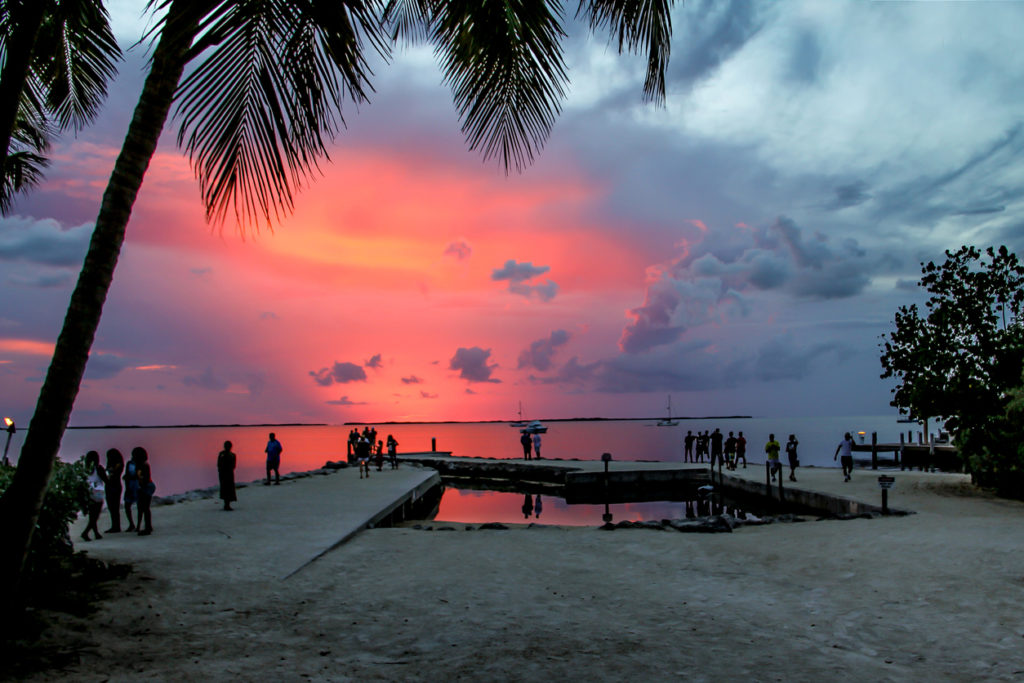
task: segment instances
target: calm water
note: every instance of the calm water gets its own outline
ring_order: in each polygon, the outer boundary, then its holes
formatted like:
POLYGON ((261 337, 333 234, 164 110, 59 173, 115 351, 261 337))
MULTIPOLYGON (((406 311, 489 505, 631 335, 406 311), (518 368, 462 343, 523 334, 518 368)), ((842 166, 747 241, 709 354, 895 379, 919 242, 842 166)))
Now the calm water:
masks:
MULTIPOLYGON (((782 443, 791 432, 798 436, 801 465, 834 466, 832 455, 844 432, 866 431, 869 443, 871 431, 878 431, 880 441, 897 441, 900 431, 910 425, 898 424, 893 416, 862 417, 708 420, 688 420, 675 427, 656 427, 653 421, 552 422, 543 437, 542 456, 552 458, 599 459, 603 452, 610 452, 616 460, 646 460, 677 461, 682 459, 682 442, 687 430, 743 431, 748 441, 748 457, 751 462, 763 462, 763 445, 772 431, 782 443)), ((224 440, 231 440, 238 455, 237 481, 248 481, 264 475, 265 448, 269 427, 207 427, 199 428, 69 429, 64 436, 60 458, 73 461, 89 450, 104 452, 114 446, 127 455, 135 445, 148 449, 159 496, 217 484, 215 461, 224 440)), ((385 440, 390 433, 399 441, 399 452, 430 451, 431 438, 436 438, 438 451, 452 451, 454 455, 500 458, 521 458, 518 430, 503 423, 480 424, 442 424, 386 425, 378 427, 378 439, 385 440)), ((273 428, 284 447, 281 472, 308 470, 320 467, 325 461, 343 459, 349 426, 304 426, 273 428)), ((12 440, 10 455, 15 461, 25 433, 19 432, 12 440)))

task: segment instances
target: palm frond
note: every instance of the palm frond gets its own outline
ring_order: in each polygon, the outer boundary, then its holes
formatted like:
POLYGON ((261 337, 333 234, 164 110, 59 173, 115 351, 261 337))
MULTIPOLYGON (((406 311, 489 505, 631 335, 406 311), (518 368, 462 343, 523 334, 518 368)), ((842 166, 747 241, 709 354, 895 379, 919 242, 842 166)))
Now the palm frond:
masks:
POLYGON ((383 23, 393 42, 416 43, 426 40, 430 35, 437 4, 437 0, 389 0, 383 14, 383 23))
POLYGON ((380 31, 380 2, 334 2, 326 0, 238 0, 218 4, 201 22, 202 34, 198 42, 207 52, 178 88, 176 116, 181 120, 177 143, 186 150, 200 184, 208 220, 221 225, 231 210, 240 228, 266 226, 291 211, 295 193, 327 155, 326 144, 344 123, 340 108, 345 98, 357 103, 366 100, 371 73, 363 53, 366 41, 381 51, 387 48, 380 31))
POLYGON ((470 149, 482 149, 485 160, 499 155, 507 172, 511 165, 520 172, 543 146, 560 111, 567 81, 561 42, 565 35, 561 25, 561 8, 540 0, 438 0, 432 36, 441 62, 445 82, 451 86, 470 149))
POLYGON ((661 104, 665 98, 665 74, 669 60, 672 30, 671 16, 674 0, 581 0, 577 14, 587 20, 592 30, 607 30, 613 38, 617 38, 619 52, 626 50, 637 54, 642 49, 646 50, 648 65, 643 91, 645 99, 661 104))
POLYGON ((51 139, 56 133, 53 126, 47 120, 32 93, 33 88, 29 87, 22 94, 12 135, 9 151, 0 180, 0 214, 7 215, 17 194, 26 192, 37 185, 43 180, 45 167, 50 164, 45 155, 49 149, 51 139))
POLYGON ((47 90, 46 104, 62 130, 71 127, 77 131, 84 127, 96 114, 106 94, 108 82, 116 75, 116 64, 121 58, 121 53, 110 28, 108 15, 100 0, 61 0, 46 16, 38 37, 33 72, 47 90))

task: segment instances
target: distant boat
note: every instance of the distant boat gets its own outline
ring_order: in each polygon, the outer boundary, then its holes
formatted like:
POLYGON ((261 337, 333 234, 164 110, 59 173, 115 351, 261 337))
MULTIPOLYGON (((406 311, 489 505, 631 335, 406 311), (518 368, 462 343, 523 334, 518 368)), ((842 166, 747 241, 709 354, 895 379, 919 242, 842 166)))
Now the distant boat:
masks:
POLYGON ((672 420, 671 395, 668 395, 667 414, 667 418, 659 420, 656 426, 677 426, 680 422, 677 420, 672 420))
POLYGON ((534 420, 528 423, 521 430, 522 432, 530 434, 541 434, 547 432, 548 428, 542 424, 542 422, 534 420))
POLYGON ((517 428, 521 429, 527 426, 528 423, 523 420, 523 413, 521 400, 518 405, 518 420, 509 423, 509 427, 517 428))

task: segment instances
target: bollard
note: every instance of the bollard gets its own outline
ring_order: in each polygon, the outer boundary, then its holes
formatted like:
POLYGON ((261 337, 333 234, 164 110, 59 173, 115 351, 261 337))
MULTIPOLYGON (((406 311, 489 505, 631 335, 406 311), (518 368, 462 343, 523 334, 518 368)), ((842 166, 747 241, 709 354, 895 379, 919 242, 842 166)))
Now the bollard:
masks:
POLYGON ((436 437, 432 437, 431 440, 431 450, 432 452, 436 452, 436 437))
POLYGON ((881 492, 882 500, 882 514, 885 515, 889 514, 888 503, 888 490, 883 488, 881 492))
POLYGON ((877 440, 877 432, 872 432, 872 446, 871 453, 872 469, 877 471, 878 467, 877 440))

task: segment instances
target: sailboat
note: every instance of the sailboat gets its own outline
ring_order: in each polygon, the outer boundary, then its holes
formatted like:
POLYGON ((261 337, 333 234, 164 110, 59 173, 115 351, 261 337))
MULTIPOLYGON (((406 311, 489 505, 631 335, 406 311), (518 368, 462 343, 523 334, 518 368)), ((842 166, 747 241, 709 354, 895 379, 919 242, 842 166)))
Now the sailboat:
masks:
POLYGON ((677 426, 680 422, 677 420, 672 420, 671 395, 668 395, 667 414, 667 418, 659 420, 656 426, 677 426))
POLYGON ((523 413, 521 400, 518 405, 518 420, 509 423, 509 427, 517 428, 521 429, 527 426, 527 422, 523 421, 523 413))

